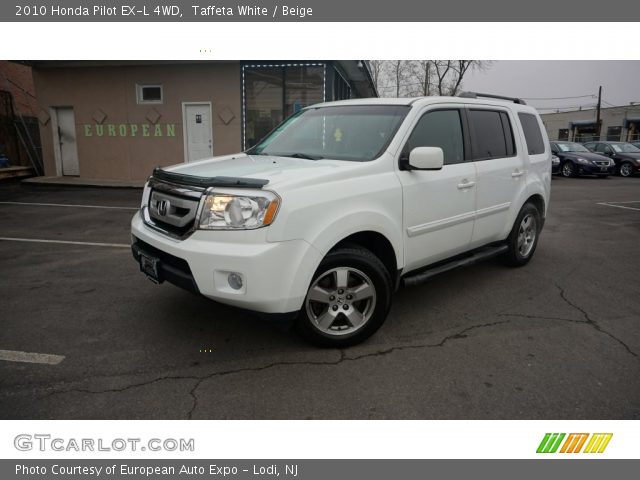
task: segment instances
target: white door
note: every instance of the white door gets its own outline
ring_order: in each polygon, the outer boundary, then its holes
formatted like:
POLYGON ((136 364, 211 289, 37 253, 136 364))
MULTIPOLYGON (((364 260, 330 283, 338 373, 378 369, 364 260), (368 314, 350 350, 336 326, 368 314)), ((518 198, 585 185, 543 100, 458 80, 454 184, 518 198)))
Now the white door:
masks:
POLYGON ((79 165, 76 138, 76 129, 74 111, 72 107, 56 107, 55 109, 57 122, 52 125, 54 129, 53 136, 57 145, 59 156, 62 175, 69 176, 75 176, 79 175, 79 165))
POLYGON ((512 125, 516 125, 515 120, 510 115, 508 111, 504 111, 475 107, 468 110, 470 127, 473 140, 475 161, 477 172, 477 210, 471 248, 474 248, 495 241, 503 240, 510 227, 507 223, 511 217, 512 209, 516 207, 514 200, 520 198, 521 192, 526 186, 526 173, 523 157, 527 152, 516 152, 512 125))
POLYGON ((463 132, 461 111, 456 108, 445 108, 425 113, 417 123, 402 151, 402 157, 408 156, 411 149, 421 146, 439 147, 443 149, 445 165, 438 171, 402 170, 398 172, 403 190, 403 220, 406 267, 407 271, 427 265, 466 251, 469 247, 474 226, 476 169, 473 162, 465 160, 465 144, 463 132))
POLYGON ((186 161, 190 162, 206 158, 213 156, 211 113, 211 107, 210 103, 193 104, 184 104, 183 110, 185 130, 185 139, 186 161))

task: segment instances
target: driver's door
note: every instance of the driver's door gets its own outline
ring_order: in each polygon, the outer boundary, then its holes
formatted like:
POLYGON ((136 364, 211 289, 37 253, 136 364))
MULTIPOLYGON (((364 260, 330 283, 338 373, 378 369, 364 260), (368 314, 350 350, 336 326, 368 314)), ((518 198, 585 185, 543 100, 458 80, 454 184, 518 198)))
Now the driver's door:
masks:
POLYGON ((403 233, 405 248, 405 271, 409 271, 466 251, 469 247, 473 231, 476 197, 476 168, 473 161, 465 161, 470 154, 469 142, 464 119, 464 112, 459 106, 449 107, 438 106, 438 108, 426 111, 416 122, 410 135, 402 150, 400 158, 408 158, 408 154, 413 148, 427 146, 442 148, 444 155, 444 165, 442 169, 433 171, 409 170, 398 170, 398 174, 403 190, 403 233))

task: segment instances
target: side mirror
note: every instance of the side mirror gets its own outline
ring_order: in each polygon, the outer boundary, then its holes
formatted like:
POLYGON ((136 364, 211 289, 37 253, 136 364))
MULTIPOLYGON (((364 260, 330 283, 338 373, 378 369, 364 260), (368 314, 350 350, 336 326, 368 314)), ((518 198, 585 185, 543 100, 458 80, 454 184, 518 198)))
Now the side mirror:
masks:
POLYGON ((558 155, 558 151, 556 150, 552 150, 552 154, 557 156, 558 155))
POLYGON ((416 147, 409 153, 409 168, 419 170, 438 170, 442 169, 444 162, 444 155, 443 150, 439 147, 416 147))

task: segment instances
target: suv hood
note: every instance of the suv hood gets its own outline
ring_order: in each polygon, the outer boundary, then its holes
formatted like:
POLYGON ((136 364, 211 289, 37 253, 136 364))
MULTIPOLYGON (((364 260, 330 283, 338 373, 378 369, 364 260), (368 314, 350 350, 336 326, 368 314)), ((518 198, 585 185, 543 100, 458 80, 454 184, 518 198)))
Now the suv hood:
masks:
POLYGON ((174 173, 204 177, 231 177, 264 179, 269 181, 265 188, 281 187, 313 181, 317 182, 319 178, 334 175, 347 169, 360 167, 361 162, 330 160, 311 160, 285 157, 262 155, 248 155, 244 153, 213 158, 186 164, 181 164, 163 168, 163 170, 174 173))

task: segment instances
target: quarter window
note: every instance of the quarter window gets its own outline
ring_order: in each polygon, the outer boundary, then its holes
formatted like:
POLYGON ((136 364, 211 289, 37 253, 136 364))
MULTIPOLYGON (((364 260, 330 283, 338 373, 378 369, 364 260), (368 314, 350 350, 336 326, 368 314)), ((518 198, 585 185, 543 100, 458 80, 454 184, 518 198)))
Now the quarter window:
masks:
POLYGON ((440 110, 429 112, 421 117, 411 134, 407 142, 403 151, 403 156, 407 158, 411 150, 417 147, 439 147, 443 150, 444 156, 444 164, 452 164, 464 162, 464 144, 460 110, 440 110))
POLYGON ((545 151, 544 141, 540 130, 539 123, 535 115, 526 113, 518 113, 519 118, 523 129, 529 155, 535 155, 544 153, 545 151))

